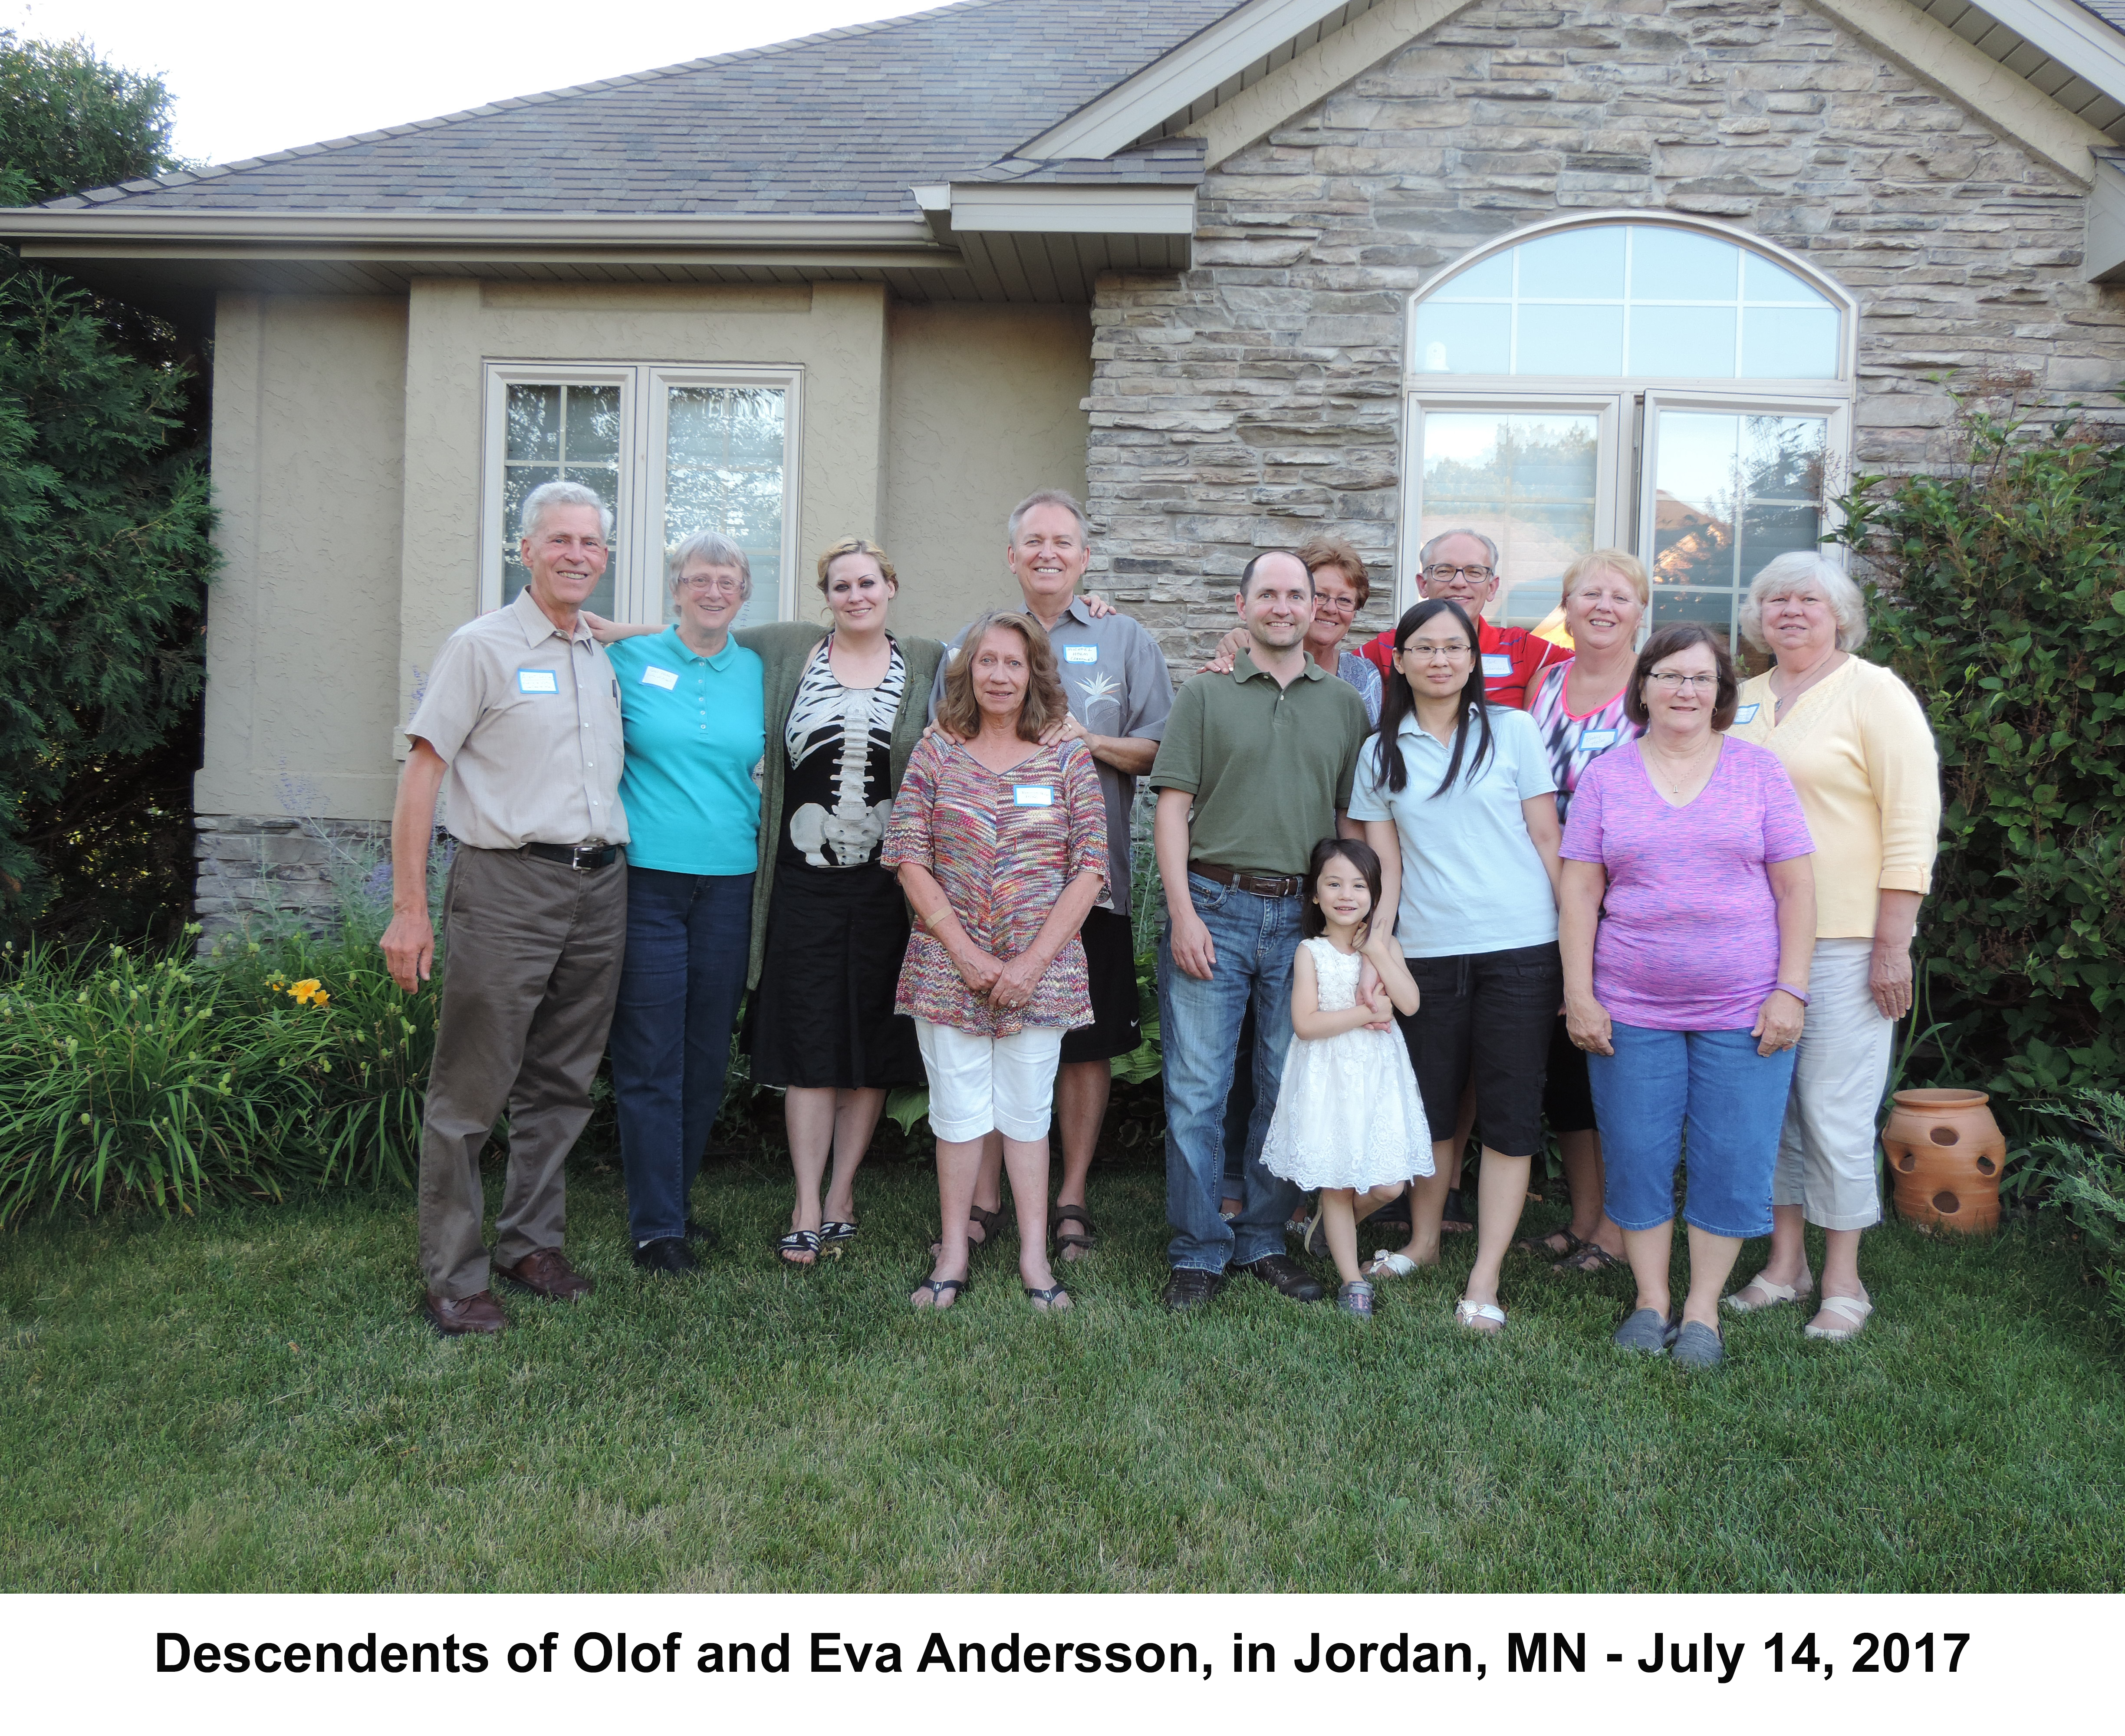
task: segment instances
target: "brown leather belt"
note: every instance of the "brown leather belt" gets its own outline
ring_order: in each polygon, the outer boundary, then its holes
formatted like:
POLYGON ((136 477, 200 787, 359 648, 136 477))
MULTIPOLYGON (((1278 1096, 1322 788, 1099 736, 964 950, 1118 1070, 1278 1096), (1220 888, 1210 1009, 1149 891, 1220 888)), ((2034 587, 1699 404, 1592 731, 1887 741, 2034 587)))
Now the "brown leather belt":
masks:
POLYGON ((524 854, 559 863, 582 873, 602 868, 610 865, 619 855, 619 847, 597 840, 573 845, 561 845, 539 842, 528 843, 521 848, 524 854))
POLYGON ((1189 872, 1218 883, 1261 896, 1279 898, 1298 896, 1303 886, 1303 875, 1267 876, 1242 873, 1216 864, 1192 861, 1188 865, 1189 872))

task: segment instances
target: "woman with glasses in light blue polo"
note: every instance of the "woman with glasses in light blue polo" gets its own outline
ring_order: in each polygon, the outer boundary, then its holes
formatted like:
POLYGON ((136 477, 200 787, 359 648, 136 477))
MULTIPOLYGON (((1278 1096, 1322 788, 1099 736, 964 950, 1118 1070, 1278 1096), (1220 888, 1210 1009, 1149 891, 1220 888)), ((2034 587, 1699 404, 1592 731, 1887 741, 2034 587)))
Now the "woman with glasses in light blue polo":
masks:
POLYGON ((709 1237, 689 1215, 690 1194, 722 1101, 733 1025, 747 981, 761 810, 757 772, 765 749, 763 660, 731 637, 731 626, 752 592, 747 553, 722 534, 704 531, 681 543, 667 560, 677 619, 662 630, 605 628, 621 699, 626 759, 620 793, 630 822, 627 942, 610 1042, 634 1263, 653 1273, 688 1273, 699 1263, 687 1244, 709 1237))

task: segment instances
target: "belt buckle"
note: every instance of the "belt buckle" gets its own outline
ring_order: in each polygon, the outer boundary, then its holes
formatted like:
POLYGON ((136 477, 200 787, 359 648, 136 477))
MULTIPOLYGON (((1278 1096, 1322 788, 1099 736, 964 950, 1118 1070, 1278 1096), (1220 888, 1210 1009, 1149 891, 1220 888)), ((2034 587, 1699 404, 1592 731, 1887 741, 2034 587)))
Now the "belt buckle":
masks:
POLYGON ((591 868, 586 864, 585 857, 600 855, 608 846, 601 840, 592 840, 577 844, 572 847, 570 866, 573 871, 580 873, 589 872, 591 868))

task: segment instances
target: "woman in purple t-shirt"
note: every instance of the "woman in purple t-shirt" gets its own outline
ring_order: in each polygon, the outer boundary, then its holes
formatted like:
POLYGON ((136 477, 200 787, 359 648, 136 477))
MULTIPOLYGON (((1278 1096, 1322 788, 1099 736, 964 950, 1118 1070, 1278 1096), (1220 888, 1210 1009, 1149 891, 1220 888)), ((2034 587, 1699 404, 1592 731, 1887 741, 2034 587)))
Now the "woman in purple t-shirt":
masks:
POLYGON ((1614 1337, 1617 1344, 1708 1368, 1722 1358, 1717 1303, 1745 1238, 1771 1232, 1771 1180, 1805 1007, 1814 930, 1813 842, 1784 768, 1768 750, 1722 736, 1735 710, 1738 686, 1724 642, 1694 622, 1660 628, 1641 650, 1624 703, 1642 737, 1590 762, 1575 793, 1564 836, 1559 931, 1571 1040, 1586 1052, 1606 1164, 1605 1208, 1621 1229, 1638 1289, 1635 1309, 1614 1337), (1674 1180, 1687 1125, 1689 1292, 1679 1315, 1671 1310, 1669 1280, 1674 1180))

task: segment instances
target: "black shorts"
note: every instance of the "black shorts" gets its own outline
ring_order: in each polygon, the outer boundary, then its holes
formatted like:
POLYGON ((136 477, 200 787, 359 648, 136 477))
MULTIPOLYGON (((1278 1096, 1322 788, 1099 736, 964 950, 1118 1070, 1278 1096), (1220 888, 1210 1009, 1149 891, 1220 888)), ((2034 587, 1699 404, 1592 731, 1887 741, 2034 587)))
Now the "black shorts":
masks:
POLYGON ((1465 1086, 1473 1075, 1477 1126, 1484 1146, 1507 1157, 1531 1156, 1541 1146, 1544 1082, 1553 1032, 1562 998, 1562 968, 1556 943, 1477 954, 1406 959, 1421 998, 1414 1016, 1396 1015, 1411 1057, 1435 1139, 1452 1137, 1465 1086))
POLYGON ((1543 1100, 1543 1113, 1553 1134, 1595 1130, 1596 1127, 1586 1053, 1571 1042, 1567 1021, 1561 1014, 1556 1020, 1550 1045, 1543 1100))
POLYGON ((1086 957, 1089 992, 1094 1017, 1092 1024, 1069 1031, 1063 1038, 1059 1061, 1063 1063, 1115 1059, 1133 1053, 1143 1042, 1132 923, 1126 915, 1096 906, 1088 912, 1079 934, 1086 957))

